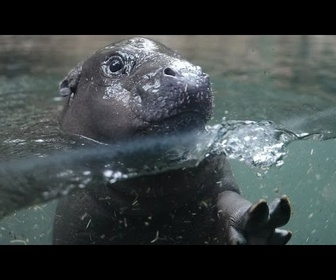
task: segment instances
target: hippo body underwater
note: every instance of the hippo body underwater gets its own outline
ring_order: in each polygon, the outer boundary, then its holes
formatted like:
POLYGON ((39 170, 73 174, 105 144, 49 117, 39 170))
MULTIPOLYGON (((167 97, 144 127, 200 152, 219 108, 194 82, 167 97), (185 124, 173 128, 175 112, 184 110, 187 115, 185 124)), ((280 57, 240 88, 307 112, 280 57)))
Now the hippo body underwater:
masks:
MULTIPOLYGON (((286 195, 276 198, 269 206, 263 198, 254 204, 242 197, 239 188, 235 182, 228 162, 224 154, 216 154, 207 157, 195 167, 178 170, 171 170, 152 175, 147 175, 97 187, 89 190, 82 189, 60 199, 56 210, 53 233, 53 244, 286 244, 292 236, 291 232, 280 228, 289 221, 291 210, 289 201, 286 195)), ((186 60, 178 53, 155 41, 140 37, 133 37, 107 46, 99 50, 72 69, 60 84, 60 94, 67 98, 60 120, 61 129, 66 133, 80 135, 106 143, 116 143, 130 139, 144 139, 152 135, 165 136, 187 131, 203 131, 212 114, 213 106, 213 97, 209 76, 202 71, 201 67, 194 65, 186 60)))

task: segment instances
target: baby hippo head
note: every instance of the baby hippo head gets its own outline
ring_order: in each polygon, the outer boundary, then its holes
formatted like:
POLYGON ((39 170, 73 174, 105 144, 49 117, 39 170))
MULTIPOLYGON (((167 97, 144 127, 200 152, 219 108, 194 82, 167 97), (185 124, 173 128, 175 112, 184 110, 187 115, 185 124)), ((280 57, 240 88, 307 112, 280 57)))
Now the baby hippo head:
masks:
POLYGON ((60 84, 60 94, 68 99, 61 116, 61 126, 64 131, 71 134, 78 134, 101 141, 114 142, 126 139, 132 135, 167 134, 196 129, 204 129, 206 122, 211 118, 213 106, 213 97, 209 78, 200 67, 192 64, 170 49, 155 41, 139 37, 135 37, 106 46, 99 50, 72 69, 60 84))

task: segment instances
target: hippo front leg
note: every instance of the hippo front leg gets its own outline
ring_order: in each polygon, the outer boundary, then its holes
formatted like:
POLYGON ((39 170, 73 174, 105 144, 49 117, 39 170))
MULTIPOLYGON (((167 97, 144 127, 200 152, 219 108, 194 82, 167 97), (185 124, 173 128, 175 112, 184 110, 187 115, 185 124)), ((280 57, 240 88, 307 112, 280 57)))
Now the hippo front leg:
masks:
POLYGON ((291 211, 290 203, 286 195, 276 199, 269 205, 267 205, 266 201, 262 199, 253 204, 234 191, 225 191, 220 193, 217 199, 217 203, 220 235, 223 243, 230 245, 283 245, 288 242, 292 235, 290 231, 278 229, 289 221, 291 211))

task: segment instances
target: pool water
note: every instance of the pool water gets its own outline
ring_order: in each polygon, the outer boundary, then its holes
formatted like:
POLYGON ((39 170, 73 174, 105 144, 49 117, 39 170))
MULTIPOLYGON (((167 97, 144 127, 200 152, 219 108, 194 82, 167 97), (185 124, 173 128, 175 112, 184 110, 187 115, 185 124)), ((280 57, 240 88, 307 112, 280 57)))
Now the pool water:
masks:
MULTIPOLYGON (((282 166, 273 166, 265 170, 247 164, 236 159, 230 159, 235 177, 241 188, 243 195, 253 202, 263 197, 270 201, 282 194, 288 194, 292 205, 292 218, 285 227, 294 233, 288 244, 336 244, 336 238, 334 234, 336 227, 335 213, 336 191, 336 101, 334 76, 336 61, 336 36, 277 36, 273 35, 225 36, 147 36, 155 39, 180 52, 190 61, 201 66, 211 77, 215 98, 214 116, 208 125, 216 125, 224 119, 229 120, 272 121, 276 124, 296 133, 307 133, 319 135, 316 139, 298 140, 288 144, 282 166)), ((0 167, 17 160, 34 167, 34 158, 50 158, 49 164, 53 167, 53 158, 48 155, 68 150, 74 140, 64 137, 58 126, 58 116, 64 102, 58 91, 58 84, 70 69, 97 49, 110 43, 131 36, 73 36, 47 35, 41 36, 1 35, 0 43, 0 167)), ((50 244, 54 211, 57 200, 52 200, 47 203, 38 203, 30 207, 14 211, 0 220, 0 244, 50 244)), ((0 178, 0 188, 20 184, 19 175, 15 170, 0 178)), ((56 161, 54 165, 55 171, 57 167, 56 161)))

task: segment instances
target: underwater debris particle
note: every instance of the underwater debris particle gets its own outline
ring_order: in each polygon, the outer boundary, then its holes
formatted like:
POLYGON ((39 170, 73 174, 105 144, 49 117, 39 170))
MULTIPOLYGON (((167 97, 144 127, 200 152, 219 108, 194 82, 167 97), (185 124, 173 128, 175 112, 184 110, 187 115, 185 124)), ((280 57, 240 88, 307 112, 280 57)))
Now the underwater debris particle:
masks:
POLYGON ((151 243, 155 243, 158 239, 159 241, 159 231, 157 231, 156 234, 155 238, 151 241, 149 242, 151 243))
POLYGON ((81 216, 80 220, 81 218, 82 222, 88 215, 86 212, 81 216))
POLYGON ((19 243, 24 245, 28 245, 27 244, 29 241, 29 239, 24 240, 16 239, 14 240, 10 240, 10 243, 19 243))

